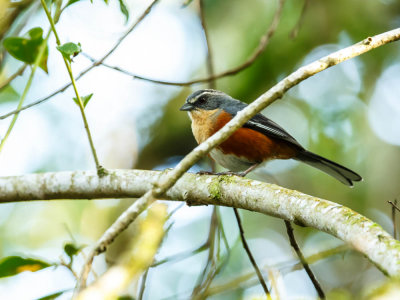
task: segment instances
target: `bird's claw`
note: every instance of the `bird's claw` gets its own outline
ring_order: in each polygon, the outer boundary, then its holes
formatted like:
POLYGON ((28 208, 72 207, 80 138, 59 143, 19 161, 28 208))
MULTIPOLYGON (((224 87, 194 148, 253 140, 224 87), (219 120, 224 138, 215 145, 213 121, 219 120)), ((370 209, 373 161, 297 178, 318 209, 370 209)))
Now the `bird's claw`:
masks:
POLYGON ((244 172, 234 172, 230 171, 224 172, 218 172, 218 173, 207 171, 200 171, 196 173, 200 175, 215 175, 220 176, 220 175, 237 176, 242 177, 246 176, 246 173, 244 172))
POLYGON ((199 175, 216 175, 216 173, 209 171, 200 171, 196 173, 199 175))

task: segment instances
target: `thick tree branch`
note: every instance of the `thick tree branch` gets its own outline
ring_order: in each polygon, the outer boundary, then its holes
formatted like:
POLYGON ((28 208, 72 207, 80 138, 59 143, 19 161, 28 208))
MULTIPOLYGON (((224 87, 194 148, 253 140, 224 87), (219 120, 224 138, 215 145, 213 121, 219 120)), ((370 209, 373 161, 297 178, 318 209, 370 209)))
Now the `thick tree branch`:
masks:
MULTIPOLYGON (((198 146, 190 153, 172 170, 165 175, 160 176, 160 178, 155 185, 147 183, 147 187, 145 195, 137 201, 140 203, 147 204, 152 202, 156 198, 161 196, 168 192, 191 166, 215 147, 229 137, 233 132, 239 128, 253 116, 257 113, 276 100, 282 97, 285 92, 307 78, 330 67, 383 45, 400 39, 400 28, 373 37, 369 37, 361 42, 331 54, 307 65, 299 69, 281 81, 240 112, 227 124, 219 131, 203 143, 198 146)), ((379 267, 386 273, 391 274, 399 274, 397 267, 392 270, 385 259, 391 255, 383 256, 382 251, 380 254, 370 250, 376 245, 377 240, 371 240, 368 248, 354 246, 366 255, 379 267)), ((125 219, 119 218, 106 232, 113 232, 112 240, 130 224, 134 219, 131 214, 124 214, 125 219)), ((359 241, 357 235, 347 235, 346 230, 344 236, 336 233, 338 237, 350 242, 359 241)), ((301 214, 299 219, 277 213, 276 215, 288 220, 302 222, 301 214)), ((394 247, 392 255, 399 255, 396 245, 392 245, 390 241, 390 248, 394 247)), ((328 232, 335 229, 334 225, 331 229, 323 227, 320 229, 328 232)), ((319 228, 320 225, 312 222, 308 226, 319 228)), ((217 201, 219 205, 237 206, 230 203, 220 203, 217 201)), ((291 203, 297 210, 300 206, 292 201, 291 203)), ((105 180, 112 180, 115 176, 107 176, 105 180)), ((106 196, 100 191, 100 198, 106 196)), ((332 216, 329 222, 337 220, 332 216)), ((105 248, 96 247, 95 251, 105 248)), ((360 241, 361 245, 365 245, 365 241, 360 241)), ((388 236, 381 235, 385 240, 388 236)), ((137 215, 136 210, 131 213, 137 215)), ((247 206, 242 208, 250 209, 247 206)), ((241 191, 237 191, 239 196, 241 191)), ((239 202, 237 207, 241 207, 239 202)), ((264 212, 273 214, 273 212, 264 212)), ((339 220, 343 222, 346 220, 339 220)))
MULTIPOLYGON (((186 174, 161 198, 180 201, 186 201, 193 205, 205 205, 209 204, 235 207, 270 215, 320 230, 328 233, 342 240, 355 249, 363 254, 384 273, 391 276, 400 276, 400 242, 394 239, 378 225, 365 217, 342 205, 270 184, 232 176, 215 176, 186 174)), ((0 178, 0 202, 14 202, 30 200, 55 199, 87 199, 110 198, 139 197, 146 193, 152 187, 152 183, 159 178, 161 172, 153 171, 129 170, 110 170, 110 175, 99 178, 95 171, 83 171, 33 174, 20 176, 0 178)))
POLYGON ((400 28, 372 37, 369 37, 362 41, 356 44, 333 53, 302 67, 282 80, 240 112, 218 132, 198 146, 183 159, 180 162, 167 176, 163 176, 154 191, 155 194, 162 194, 176 182, 192 165, 218 145, 224 141, 234 132, 245 124, 254 115, 284 95, 284 93, 304 80, 328 68, 369 51, 383 45, 400 39, 400 28))

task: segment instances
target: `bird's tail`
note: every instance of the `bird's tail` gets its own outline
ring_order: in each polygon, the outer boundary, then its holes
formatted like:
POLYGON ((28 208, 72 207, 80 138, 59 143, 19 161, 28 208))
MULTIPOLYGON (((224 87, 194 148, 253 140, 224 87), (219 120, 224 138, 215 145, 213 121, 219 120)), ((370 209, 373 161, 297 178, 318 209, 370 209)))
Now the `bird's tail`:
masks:
POLYGON ((353 171, 332 161, 311 152, 304 150, 305 151, 300 151, 298 155, 294 159, 298 160, 318 169, 322 171, 335 178, 341 182, 349 186, 353 186, 353 181, 361 181, 362 177, 353 171))

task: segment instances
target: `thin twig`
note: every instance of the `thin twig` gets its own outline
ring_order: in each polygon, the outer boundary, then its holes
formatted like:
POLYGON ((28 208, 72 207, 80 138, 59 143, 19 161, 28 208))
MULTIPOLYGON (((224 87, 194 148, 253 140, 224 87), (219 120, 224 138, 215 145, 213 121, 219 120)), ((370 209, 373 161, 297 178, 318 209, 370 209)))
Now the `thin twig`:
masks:
MULTIPOLYGON (((81 98, 77 88, 75 79, 73 75, 71 65, 69 61, 60 53, 63 59, 65 65, 67 69, 71 82, 73 86, 77 101, 81 114, 84 125, 92 153, 96 166, 97 171, 99 176, 104 176, 106 173, 105 169, 101 166, 98 159, 97 154, 91 134, 85 112, 83 102, 81 98)), ((54 21, 47 7, 45 0, 41 0, 41 3, 50 24, 53 32, 55 36, 57 45, 61 47, 61 42, 56 29, 54 21)))
POLYGON ((208 245, 207 242, 205 243, 199 247, 193 250, 187 251, 173 255, 170 256, 160 260, 153 263, 150 267, 156 267, 163 264, 179 260, 180 261, 187 258, 204 251, 207 249, 208 249, 208 245))
POLYGON ((230 253, 229 248, 224 231, 222 225, 222 221, 221 221, 217 206, 215 206, 215 210, 213 210, 212 220, 215 220, 216 224, 216 231, 219 233, 213 238, 217 240, 216 254, 216 258, 214 254, 215 250, 215 245, 213 251, 210 247, 210 251, 209 254, 213 254, 212 257, 207 260, 208 264, 206 267, 210 266, 207 276, 200 282, 201 284, 196 286, 196 291, 192 291, 192 299, 203 299, 207 298, 208 290, 213 281, 216 277, 227 264, 230 257, 230 253), (227 251, 225 256, 221 260, 220 256, 221 244, 221 235, 225 246, 227 251))
MULTIPOLYGON (((44 54, 51 31, 52 30, 49 30, 46 36, 46 37, 41 43, 39 47, 38 53, 36 57, 29 77, 26 84, 22 95, 20 98, 17 108, 17 110, 21 108, 30 88, 36 71, 44 54)), ((0 152, 1 152, 9 135, 10 135, 13 128, 18 118, 19 114, 20 113, 18 113, 14 115, 6 132, 0 143, 0 152)))
POLYGON ((226 250, 229 254, 230 250, 229 244, 225 233, 225 231, 222 222, 221 216, 219 211, 219 207, 217 207, 217 215, 218 225, 220 229, 220 234, 224 243, 226 250))
MULTIPOLYGON (((51 94, 39 100, 22 107, 19 109, 14 110, 4 115, 0 116, 0 120, 5 119, 15 114, 17 114, 25 110, 42 103, 48 100, 54 96, 60 93, 65 91, 66 89, 72 85, 72 83, 69 83, 67 84, 55 91, 51 94)), ((79 76, 75 79, 77 80, 80 78, 79 76)))
MULTIPOLYGON (((255 61, 263 52, 269 43, 270 39, 274 34, 276 30, 280 20, 285 0, 279 0, 278 10, 276 11, 272 22, 267 31, 260 39, 259 44, 252 54, 245 62, 238 66, 221 73, 217 74, 210 75, 204 78, 183 82, 173 82, 153 79, 141 76, 133 73, 129 71, 123 69, 117 66, 112 66, 108 64, 102 62, 101 64, 106 67, 123 73, 137 79, 159 84, 177 86, 188 86, 201 83, 208 82, 212 82, 218 79, 225 77, 234 75, 238 73, 251 66, 255 61)), ((85 54, 86 57, 94 62, 94 58, 90 57, 89 55, 85 54)), ((208 42, 208 38, 206 33, 206 29, 204 29, 206 35, 206 39, 208 42)), ((208 53, 210 56, 211 51, 208 49, 208 53)), ((208 59, 208 66, 209 64, 209 56, 208 59)))
POLYGON ((143 275, 141 279, 141 283, 139 293, 137 298, 138 300, 142 300, 143 298, 144 293, 146 284, 147 276, 148 276, 149 268, 147 268, 143 275))
MULTIPOLYGON (((268 289, 262 274, 247 243, 246 239, 244 235, 244 231, 241 220, 240 216, 236 207, 233 207, 234 214, 238 225, 240 236, 242 243, 243 246, 255 271, 259 281, 264 290, 265 294, 266 292, 267 299, 270 299, 271 297, 268 289)), ((245 175, 240 176, 244 178, 245 175)))
POLYGON ((241 240, 244 248, 254 269, 255 270, 259 281, 264 290, 265 293, 267 297, 269 300, 271 296, 262 274, 253 256, 245 238, 244 233, 244 232, 239 214, 237 208, 233 208, 239 229, 241 240))
MULTIPOLYGON (((396 41, 400 39, 400 28, 371 37, 369 37, 358 43, 328 55, 307 65, 302 67, 285 78, 259 97, 239 113, 221 129, 197 147, 187 155, 171 170, 165 171, 145 194, 134 203, 140 203, 146 206, 157 198, 163 195, 184 175, 187 170, 199 160, 206 155, 215 147, 224 141, 251 118, 263 109, 284 95, 290 89, 306 79, 328 68, 381 46, 396 41)), ((86 279, 88 274, 94 257, 110 243, 117 236, 136 218, 139 213, 134 212, 121 215, 109 228, 110 235, 105 239, 101 238, 89 257, 87 262, 81 275, 81 284, 85 285, 86 279)), ((369 253, 370 249, 361 249, 369 253)))
POLYGON ((268 44, 270 39, 276 31, 281 15, 283 7, 285 0, 279 0, 278 8, 275 14, 272 22, 267 31, 261 38, 259 44, 255 50, 249 58, 245 62, 240 65, 236 67, 221 73, 215 74, 214 76, 210 76, 206 78, 189 81, 180 85, 191 85, 197 83, 207 82, 224 77, 234 75, 239 72, 247 68, 254 63, 254 62, 265 49, 268 44))
POLYGON ((397 199, 395 199, 395 202, 389 201, 387 202, 390 204, 397 210, 400 212, 400 209, 397 205, 397 199))
MULTIPOLYGON (((194 288, 191 295, 191 299, 200 299, 205 286, 208 286, 207 283, 214 278, 215 268, 216 270, 215 251, 215 245, 216 237, 218 240, 218 248, 217 252, 219 252, 219 226, 217 211, 217 207, 214 205, 210 220, 210 225, 209 234, 206 243, 205 243, 208 247, 208 255, 207 259, 206 264, 197 280, 196 286, 194 288)), ((209 77, 213 77, 214 73, 212 55, 205 18, 204 11, 204 5, 203 0, 199 0, 199 14, 201 22, 205 37, 207 52, 207 72, 209 77)), ((213 80, 208 82, 209 88, 216 88, 215 80, 213 80)))
POLYGON ((209 273, 206 278, 206 279, 202 285, 201 291, 199 294, 198 293, 194 299, 206 299, 207 297, 208 291, 213 281, 216 277, 227 264, 229 260, 230 256, 230 252, 228 252, 222 260, 220 260, 218 255, 218 260, 219 264, 216 265, 209 273))
MULTIPOLYGON (((124 35, 122 35, 111 50, 108 51, 104 56, 97 60, 94 60, 91 66, 82 71, 74 80, 77 81, 94 68, 102 64, 103 64, 104 60, 110 56, 119 46, 122 42, 136 27, 150 12, 153 7, 159 0, 153 0, 153 1, 136 21, 128 30, 124 35)), ((35 101, 28 105, 20 108, 16 110, 10 112, 4 115, 0 116, 0 119, 4 119, 10 116, 37 105, 42 103, 48 100, 59 93, 64 91, 73 84, 71 83, 67 83, 62 87, 45 97, 36 101, 35 101)))
POLYGON ((397 234, 396 217, 396 210, 400 211, 399 207, 397 207, 397 199, 395 199, 394 202, 390 201, 387 202, 392 205, 392 214, 393 232, 393 236, 396 240, 397 238, 397 234))
POLYGON ((291 39, 295 39, 297 37, 303 23, 305 16, 309 3, 310 0, 304 0, 304 2, 302 10, 299 18, 297 22, 293 28, 289 35, 291 39))
POLYGON ((27 64, 24 64, 13 74, 9 77, 3 82, 0 83, 0 90, 6 86, 11 82, 17 77, 21 75, 22 75, 25 70, 27 66, 27 64))
POLYGON ((308 264, 297 243, 293 232, 293 228, 290 222, 291 221, 284 220, 286 227, 291 246, 292 246, 300 260, 303 266, 314 286, 317 291, 318 294, 321 299, 325 299, 325 293, 324 293, 320 284, 313 273, 308 264))
POLYGON ((116 299, 120 293, 128 287, 132 281, 138 278, 149 266, 153 261, 156 254, 160 246, 165 232, 164 227, 167 217, 167 209, 166 204, 159 203, 150 208, 146 217, 141 220, 138 225, 138 230, 137 234, 132 242, 132 249, 122 256, 119 263, 106 271, 99 279, 94 282, 87 288, 79 293, 75 299, 79 300, 96 299, 116 299))
POLYGON ((208 293, 209 288, 211 284, 215 278, 227 264, 227 263, 229 260, 230 255, 228 252, 227 254, 224 258, 208 275, 205 281, 202 286, 202 291, 193 299, 204 299, 208 298, 206 296, 208 293))
MULTIPOLYGON (((237 277, 210 287, 206 296, 210 297, 214 295, 228 291, 232 292, 236 289, 244 289, 249 288, 255 286, 259 284, 258 278, 253 278, 257 276, 256 275, 253 270, 241 274, 237 277)), ((352 251, 348 247, 344 245, 340 245, 340 246, 323 251, 306 257, 306 260, 312 263, 325 259, 330 258, 338 254, 342 254, 346 251, 352 251)), ((287 261, 278 263, 268 266, 268 268, 273 269, 279 270, 282 275, 284 275, 297 270, 301 270, 304 266, 297 260, 295 261, 291 260, 287 261)), ((266 266, 262 268, 262 269, 266 269, 266 266)))
MULTIPOLYGON (((199 0, 199 13, 204 34, 206 42, 207 48, 207 72, 209 77, 213 77, 214 75, 213 57, 210 42, 210 40, 206 23, 205 19, 204 6, 204 0, 199 0)), ((209 88, 214 89, 216 88, 216 84, 215 79, 208 82, 209 86, 209 88)))
POLYGON ((215 247, 215 241, 216 233, 218 229, 218 224, 217 219, 216 208, 214 205, 210 220, 210 227, 208 237, 206 243, 204 243, 208 246, 209 252, 208 250, 208 255, 205 267, 204 267, 202 272, 198 278, 197 281, 195 288, 193 289, 191 298, 197 297, 197 296, 200 292, 202 288, 202 283, 206 282, 205 281, 206 274, 208 273, 209 268, 214 267, 215 265, 214 255, 215 247))
MULTIPOLYGON (((236 74, 251 66, 254 62, 264 50, 268 44, 270 39, 275 32, 277 28, 281 15, 283 4, 285 0, 280 0, 278 9, 275 14, 274 18, 266 34, 261 37, 259 44, 250 57, 245 62, 238 66, 224 72, 203 78, 185 82, 173 82, 153 79, 132 73, 117 66, 112 66, 108 64, 104 63, 104 61, 112 52, 108 53, 100 59, 96 60, 87 54, 83 54, 92 61, 92 65, 80 73, 75 80, 78 81, 83 76, 95 67, 102 65, 106 67, 123 73, 137 79, 150 82, 157 84, 176 86, 188 86, 201 83, 208 82, 228 76, 231 76, 236 74)), ((64 91, 72 85, 70 82, 47 96, 21 108, 0 116, 0 120, 4 119, 29 108, 45 102, 54 96, 64 91)), ((150 12, 151 8, 158 0, 155 0, 145 12, 132 27, 134 27, 150 12)), ((122 40, 120 39, 115 47, 111 50, 114 51, 117 46, 122 40)), ((127 32, 130 32, 134 29, 132 28, 127 32)), ((126 37, 125 33, 124 37, 126 37)))
POLYGON ((79 280, 79 278, 78 274, 74 271, 72 267, 72 263, 66 263, 61 257, 59 265, 62 266, 63 266, 69 270, 72 274, 74 276, 75 280, 79 280))
POLYGON ((114 241, 114 239, 130 225, 144 209, 148 207, 155 199, 151 189, 144 196, 139 199, 134 203, 118 217, 116 221, 110 226, 100 238, 95 245, 88 255, 85 262, 80 275, 80 279, 78 283, 77 290, 81 290, 86 287, 86 283, 93 261, 94 257, 106 251, 107 247, 114 241))

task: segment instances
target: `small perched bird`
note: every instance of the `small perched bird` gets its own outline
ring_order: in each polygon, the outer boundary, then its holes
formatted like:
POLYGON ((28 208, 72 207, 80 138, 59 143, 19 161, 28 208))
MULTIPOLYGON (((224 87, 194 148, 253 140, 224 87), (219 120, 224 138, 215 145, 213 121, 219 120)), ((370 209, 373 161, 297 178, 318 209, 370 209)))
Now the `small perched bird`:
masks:
MULTIPOLYGON (((332 161, 306 150, 288 133, 280 126, 260 113, 255 115, 225 141, 211 151, 209 156, 225 168, 241 176, 245 176, 263 162, 274 159, 294 159, 303 162, 324 172, 349 186, 353 186, 353 181, 362 181, 361 176, 351 170, 332 161)), ((192 122, 192 130, 196 141, 200 144, 220 129, 234 117, 241 110, 248 106, 241 101, 237 100, 222 92, 210 89, 195 91, 187 98, 185 103, 179 110, 187 111, 192 122)))

